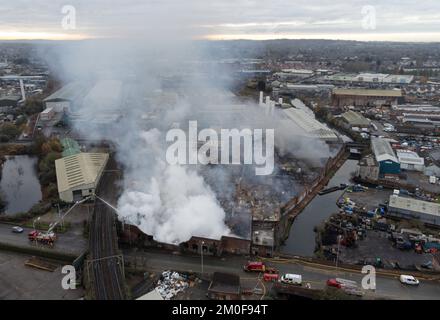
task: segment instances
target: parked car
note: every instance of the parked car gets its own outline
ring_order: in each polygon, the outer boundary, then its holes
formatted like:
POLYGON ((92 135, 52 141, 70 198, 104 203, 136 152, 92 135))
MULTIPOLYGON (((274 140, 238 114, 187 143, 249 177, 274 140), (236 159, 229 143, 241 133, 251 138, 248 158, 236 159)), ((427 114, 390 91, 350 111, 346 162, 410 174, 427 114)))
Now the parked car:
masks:
POLYGON ((15 233, 21 233, 25 230, 24 229, 18 226, 14 226, 13 228, 12 226, 12 232, 15 233))
POLYGON ((338 289, 342 287, 342 285, 335 279, 328 279, 327 282, 327 286, 332 287, 338 288, 338 289))
POLYGON ((360 289, 355 281, 353 281, 339 278, 333 279, 328 279, 326 283, 328 287, 332 287, 343 290, 347 294, 356 296, 360 297, 364 295, 364 292, 360 289))
POLYGON ((409 275, 401 275, 399 279, 402 284, 413 285, 419 285, 420 281, 413 276, 409 275))

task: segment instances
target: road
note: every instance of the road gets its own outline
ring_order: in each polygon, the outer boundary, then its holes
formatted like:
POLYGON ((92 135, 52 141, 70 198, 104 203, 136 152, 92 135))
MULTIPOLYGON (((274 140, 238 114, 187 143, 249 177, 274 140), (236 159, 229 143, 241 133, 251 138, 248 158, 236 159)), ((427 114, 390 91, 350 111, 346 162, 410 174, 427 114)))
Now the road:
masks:
MULTIPOLYGON (((431 281, 422 281, 419 287, 410 287, 402 285, 396 278, 378 276, 376 282, 377 287, 375 292, 369 291, 365 297, 412 300, 440 300, 440 283, 431 281)), ((194 272, 201 272, 201 259, 197 256, 189 256, 156 251, 144 251, 136 252, 131 250, 124 252, 126 260, 130 261, 135 256, 144 257, 146 265, 144 268, 148 271, 153 271, 160 272, 164 270, 172 270, 194 272)), ((323 268, 322 266, 304 265, 297 262, 277 262, 269 260, 268 264, 278 269, 282 274, 287 273, 294 273, 303 275, 303 281, 311 284, 312 288, 321 289, 325 287, 326 280, 337 277, 356 281, 360 286, 363 275, 355 272, 340 270, 337 272, 323 268)), ((233 256, 225 258, 220 258, 204 256, 204 272, 210 274, 216 271, 225 272, 230 272, 238 274, 243 278, 258 277, 256 273, 245 273, 241 268, 246 261, 245 257, 233 256)))
MULTIPOLYGON (((57 233, 57 239, 53 247, 45 246, 38 244, 37 245, 52 250, 67 253, 75 254, 80 255, 87 247, 87 239, 84 238, 82 234, 82 229, 71 229, 64 233, 57 233)), ((17 234, 12 232, 11 229, 13 225, 9 224, 0 224, 0 243, 4 243, 14 245, 26 247, 27 246, 31 246, 35 248, 36 244, 29 241, 28 238, 28 233, 34 229, 30 228, 22 228, 24 229, 23 233, 17 234)))

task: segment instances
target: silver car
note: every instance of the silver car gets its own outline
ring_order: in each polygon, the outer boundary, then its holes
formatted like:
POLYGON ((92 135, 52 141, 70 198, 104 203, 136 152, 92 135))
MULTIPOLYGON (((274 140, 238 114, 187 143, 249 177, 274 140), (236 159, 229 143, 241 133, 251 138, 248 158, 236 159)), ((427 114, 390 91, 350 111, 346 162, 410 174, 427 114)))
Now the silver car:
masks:
POLYGON ((12 226, 12 232, 15 233, 21 233, 25 230, 24 229, 18 226, 14 226, 13 228, 12 226))

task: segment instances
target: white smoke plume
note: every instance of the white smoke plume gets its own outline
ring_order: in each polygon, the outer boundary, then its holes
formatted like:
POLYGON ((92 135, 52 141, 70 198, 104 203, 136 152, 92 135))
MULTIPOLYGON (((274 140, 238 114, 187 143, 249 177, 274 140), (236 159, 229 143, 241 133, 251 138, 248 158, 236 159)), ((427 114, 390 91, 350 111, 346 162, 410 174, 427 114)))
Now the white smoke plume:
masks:
MULTIPOLYGON (((170 165, 165 161, 166 147, 165 133, 177 122, 187 127, 188 119, 197 121, 197 113, 201 104, 207 110, 214 102, 199 94, 210 89, 218 90, 218 83, 209 83, 209 77, 198 78, 194 73, 200 73, 194 65, 187 62, 198 60, 201 56, 190 39, 193 35, 191 27, 196 22, 190 20, 192 7, 185 2, 185 6, 179 5, 176 12, 172 7, 163 12, 145 12, 145 16, 154 17, 137 22, 145 24, 142 33, 134 33, 129 29, 125 30, 123 21, 117 20, 118 39, 97 40, 56 46, 57 58, 48 61, 53 67, 58 60, 57 75, 67 82, 73 80, 78 81, 87 88, 84 93, 85 98, 75 105, 72 112, 80 117, 72 122, 74 129, 85 138, 110 140, 116 145, 118 162, 122 164, 124 173, 123 192, 117 203, 119 219, 137 226, 144 232, 160 242, 177 244, 188 240, 193 236, 216 238, 233 234, 225 223, 226 213, 219 203, 216 194, 194 167, 170 165), (163 89, 163 79, 168 78, 177 89, 163 89), (115 121, 107 121, 116 115, 115 121)), ((291 139, 297 143, 285 143, 284 149, 292 148, 306 157, 309 153, 313 156, 329 153, 325 146, 314 147, 308 143, 304 143, 286 133, 281 135, 284 139, 291 139)), ((212 172, 219 191, 232 197, 233 183, 229 185, 231 173, 227 167, 212 172)), ((276 124, 261 113, 250 111, 258 121, 249 124, 252 128, 275 128, 276 124)), ((226 116, 221 119, 221 126, 228 129, 238 127, 226 116)), ((226 97, 216 97, 216 104, 230 102, 226 97)), ((285 132, 281 125, 280 132, 285 132)))
POLYGON ((139 149, 147 150, 156 156, 155 161, 147 162, 138 154, 134 157, 130 157, 131 161, 125 162, 126 174, 124 192, 118 202, 118 210, 120 214, 120 218, 126 222, 136 225, 147 234, 153 235, 156 240, 168 243, 179 243, 190 239, 194 235, 219 239, 223 235, 228 235, 231 231, 224 225, 225 213, 218 203, 215 195, 200 176, 193 169, 177 165, 169 165, 162 158, 165 153, 162 134, 156 129, 140 132, 141 140, 145 143, 138 146, 139 149), (153 173, 151 177, 145 176, 144 180, 138 175, 144 171, 140 168, 147 168, 153 173))

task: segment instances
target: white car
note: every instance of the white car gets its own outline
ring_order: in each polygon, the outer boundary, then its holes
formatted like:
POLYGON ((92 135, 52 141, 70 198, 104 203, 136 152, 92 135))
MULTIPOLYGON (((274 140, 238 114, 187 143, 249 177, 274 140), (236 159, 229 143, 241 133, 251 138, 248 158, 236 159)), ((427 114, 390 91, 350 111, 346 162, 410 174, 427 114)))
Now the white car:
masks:
POLYGON ((402 284, 413 285, 419 285, 420 281, 413 276, 409 275, 401 275, 399 279, 402 284))

